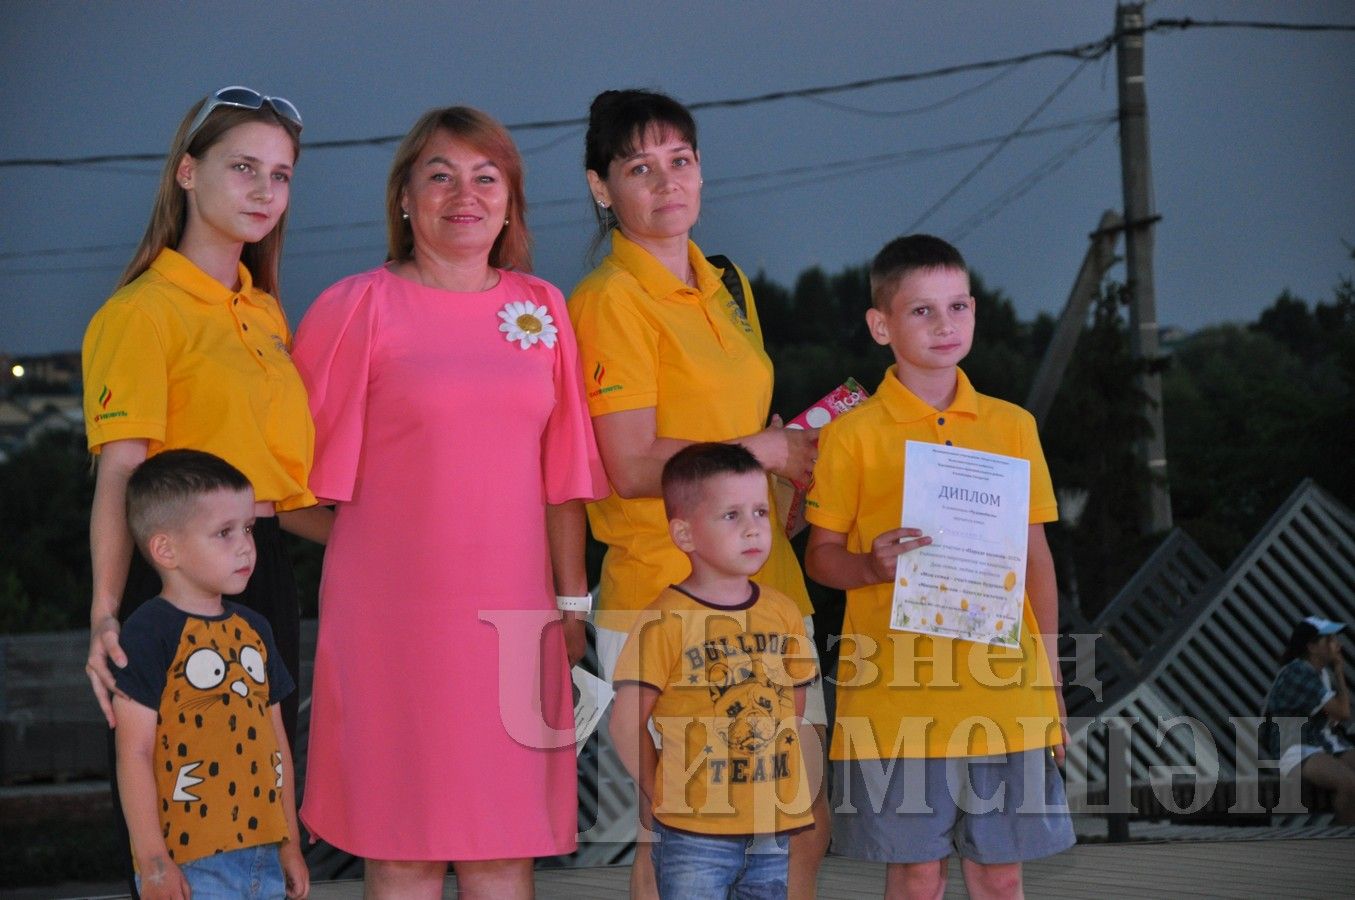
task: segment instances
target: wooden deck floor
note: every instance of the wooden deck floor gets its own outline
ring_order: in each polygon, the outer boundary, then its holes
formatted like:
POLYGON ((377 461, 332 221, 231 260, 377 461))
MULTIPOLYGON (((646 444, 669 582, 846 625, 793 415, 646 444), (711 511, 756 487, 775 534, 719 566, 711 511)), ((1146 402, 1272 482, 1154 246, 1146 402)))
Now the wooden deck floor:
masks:
MULTIPOLYGON (((1027 865, 1025 884, 1028 898, 1264 898, 1337 897, 1355 895, 1355 838, 1325 838, 1321 839, 1140 843, 1078 846, 1061 855, 1027 865)), ((540 871, 537 876, 537 895, 540 900, 626 900, 629 867, 540 871)), ((865 900, 883 895, 883 866, 829 857, 821 874, 819 896, 825 900, 865 900)), ((313 886, 311 900, 360 900, 361 882, 324 882, 313 886)), ((947 897, 965 897, 957 865, 952 865, 947 897)), ((455 897, 454 883, 449 881, 444 897, 455 897)))
MULTIPOLYGON (((1339 829, 1341 836, 1285 839, 1269 835, 1254 839, 1141 841, 1125 844, 1081 844, 1061 855, 1026 865, 1025 894, 1033 900, 1075 900, 1122 898, 1316 898, 1355 897, 1355 838, 1349 829, 1339 829)), ((627 900, 629 867, 539 870, 536 881, 538 900, 627 900)), ((828 857, 821 873, 818 896, 824 900, 877 900, 883 893, 884 866, 828 857)), ((31 900, 78 897, 120 900, 112 886, 76 885, 11 890, 0 884, 0 898, 31 900)), ((311 900, 361 900, 361 881, 322 881, 312 885, 311 900)), ((947 898, 966 897, 957 866, 952 864, 947 898)), ((443 897, 456 897, 454 880, 449 879, 443 897)))

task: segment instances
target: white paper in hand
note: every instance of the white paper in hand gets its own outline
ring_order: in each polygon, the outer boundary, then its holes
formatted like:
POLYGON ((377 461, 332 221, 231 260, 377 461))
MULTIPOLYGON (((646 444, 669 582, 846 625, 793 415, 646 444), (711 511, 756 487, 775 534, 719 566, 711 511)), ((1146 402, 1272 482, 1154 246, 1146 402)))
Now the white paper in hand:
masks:
POLYGON ((890 624, 892 629, 1008 646, 1020 644, 1029 517, 1029 460, 925 442, 908 441, 905 450, 904 492, 901 524, 932 538, 932 544, 899 556, 896 568, 890 624))

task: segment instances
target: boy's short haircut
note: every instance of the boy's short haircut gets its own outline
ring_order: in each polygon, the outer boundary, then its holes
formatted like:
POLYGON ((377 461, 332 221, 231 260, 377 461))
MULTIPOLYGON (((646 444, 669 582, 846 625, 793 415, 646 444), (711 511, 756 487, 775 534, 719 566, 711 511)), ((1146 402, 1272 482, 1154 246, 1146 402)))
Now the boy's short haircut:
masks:
POLYGON ((688 513, 701 501, 703 485, 713 477, 724 474, 740 474, 765 471, 754 455, 741 445, 709 442, 694 444, 684 448, 667 461, 663 469, 661 480, 662 493, 666 514, 669 519, 679 518, 688 513))
POLYGON ((916 270, 955 269, 968 272, 967 265, 957 248, 940 238, 924 234, 913 234, 899 237, 886 244, 875 257, 871 265, 869 275, 872 306, 886 313, 900 281, 916 270))
POLYGON ((187 449, 176 449, 162 452, 145 460, 132 473, 126 488, 126 514, 128 524, 137 546, 143 549, 152 535, 182 526, 191 514, 194 502, 200 496, 220 490, 240 491, 251 489, 251 483, 243 473, 226 461, 210 453, 187 449))

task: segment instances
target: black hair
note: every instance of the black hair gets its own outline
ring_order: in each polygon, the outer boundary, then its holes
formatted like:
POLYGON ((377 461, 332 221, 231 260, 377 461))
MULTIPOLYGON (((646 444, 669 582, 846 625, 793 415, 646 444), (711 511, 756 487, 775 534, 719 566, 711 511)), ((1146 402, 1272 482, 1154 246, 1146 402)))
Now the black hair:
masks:
POLYGON ((187 449, 175 449, 162 452, 145 460, 133 472, 126 487, 126 512, 127 522, 138 547, 144 548, 150 537, 156 533, 181 526, 192 513, 193 503, 200 496, 220 490, 241 491, 251 489, 251 483, 242 472, 221 458, 206 452, 187 449))
MULTIPOLYGON (((613 160, 631 156, 651 127, 669 127, 689 144, 694 152, 698 151, 696 123, 690 112, 681 103, 662 93, 638 89, 606 90, 596 96, 590 105, 584 157, 585 169, 606 180, 613 160)), ((615 215, 593 203, 592 208, 600 226, 589 249, 589 257, 593 256, 601 242, 616 224, 615 215)))
POLYGON ((1321 637, 1316 627, 1305 620, 1300 620, 1294 627, 1282 652, 1280 659, 1281 665, 1286 664, 1296 659, 1306 658, 1309 646, 1321 637))
POLYGON ((588 127, 585 137, 585 168, 606 179, 613 160, 633 155, 637 145, 651 126, 658 125, 670 127, 697 151, 697 126, 691 114, 681 103, 662 93, 635 89, 605 91, 595 97, 590 106, 588 127))
POLYGON ((678 518, 687 513, 700 502, 704 483, 721 474, 741 474, 765 471, 754 455, 741 445, 709 442, 693 444, 682 449, 667 461, 662 471, 661 488, 668 519, 678 518))
POLYGON ((968 273, 968 267, 959 250, 941 238, 925 234, 912 234, 896 238, 884 246, 875 257, 870 268, 870 285, 872 306, 886 313, 899 282, 914 271, 940 269, 956 269, 968 273))

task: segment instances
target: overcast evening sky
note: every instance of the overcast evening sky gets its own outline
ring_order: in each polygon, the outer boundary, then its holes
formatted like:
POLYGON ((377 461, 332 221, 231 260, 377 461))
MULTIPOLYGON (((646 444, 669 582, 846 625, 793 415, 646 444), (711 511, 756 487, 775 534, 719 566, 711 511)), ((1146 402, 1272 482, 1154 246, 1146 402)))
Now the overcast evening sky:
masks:
MULTIPOLYGON (((1095 42, 1113 30, 1113 0, 912 2, 665 2, 582 0, 507 2, 83 2, 10 0, 0 12, 0 160, 164 152, 183 111, 212 89, 237 82, 292 99, 305 116, 304 142, 402 134, 425 109, 456 103, 478 106, 508 124, 580 117, 603 88, 659 88, 686 102, 734 98, 928 70, 1095 42)), ((987 283, 1011 296, 1022 319, 1060 310, 1099 216, 1121 206, 1115 87, 1114 54, 1086 64, 1064 58, 802 99, 788 99, 698 113, 705 193, 696 242, 787 284, 811 264, 831 271, 863 262, 961 182, 995 145, 918 153, 1008 135, 1048 99, 1028 129, 1063 126, 1034 137, 1017 137, 919 227, 955 240, 987 283)), ((1158 228, 1156 270, 1159 322, 1192 330, 1223 321, 1251 321, 1285 287, 1310 300, 1329 298, 1336 279, 1355 270, 1344 243, 1355 239, 1355 34, 1193 29, 1147 36, 1147 87, 1158 228)), ((85 324, 109 292, 146 224, 159 162, 0 168, 0 355, 77 349, 85 324)), ((294 325, 324 286, 384 260, 383 187, 394 144, 304 151, 296 171, 281 296, 294 325)), ((593 225, 582 169, 582 127, 515 131, 528 166, 529 219, 536 241, 536 272, 568 291, 587 269, 583 254, 593 225)), ((1355 24, 1352 3, 1156 0, 1145 17, 1355 24)))

